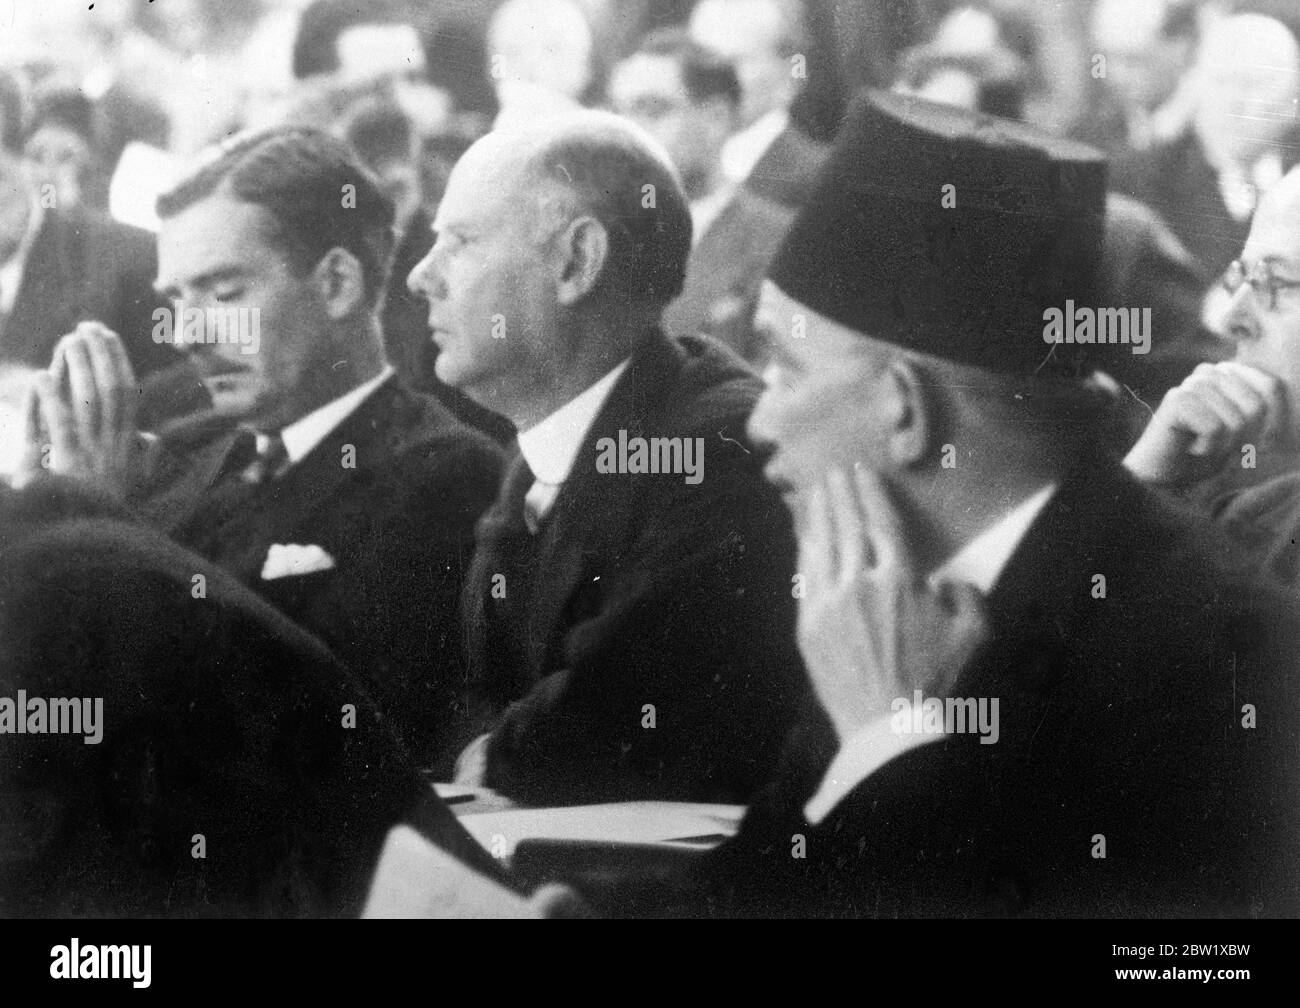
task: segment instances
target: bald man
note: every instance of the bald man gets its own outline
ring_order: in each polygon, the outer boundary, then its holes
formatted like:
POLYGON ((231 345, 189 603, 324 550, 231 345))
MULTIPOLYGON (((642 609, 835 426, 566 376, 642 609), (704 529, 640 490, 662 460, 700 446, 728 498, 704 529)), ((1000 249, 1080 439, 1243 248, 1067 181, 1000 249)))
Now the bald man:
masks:
POLYGON ((769 768, 805 683, 793 639, 793 538, 789 522, 743 430, 762 385, 728 350, 705 338, 668 338, 658 326, 662 311, 681 289, 692 234, 686 199, 664 153, 632 123, 605 113, 585 111, 531 133, 491 134, 472 146, 453 170, 434 225, 438 239, 408 281, 428 299, 440 378, 513 421, 520 434, 501 496, 479 523, 477 551, 466 581, 464 612, 475 681, 484 704, 512 703, 493 730, 461 758, 461 779, 478 780, 521 801, 546 804, 637 799, 744 801, 769 768))
POLYGON ((1217 277, 1239 252, 1261 193, 1278 181, 1297 161, 1295 138, 1300 111, 1300 42, 1282 22, 1258 14, 1242 14, 1216 21, 1207 32, 1193 71, 1197 86, 1190 126, 1177 138, 1116 164, 1111 186, 1153 207, 1210 274, 1217 277))

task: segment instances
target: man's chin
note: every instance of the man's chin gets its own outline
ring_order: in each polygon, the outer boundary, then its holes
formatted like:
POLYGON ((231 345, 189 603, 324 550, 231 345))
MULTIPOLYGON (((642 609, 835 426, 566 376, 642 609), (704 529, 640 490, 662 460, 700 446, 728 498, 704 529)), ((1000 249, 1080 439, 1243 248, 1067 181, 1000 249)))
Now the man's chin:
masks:
POLYGON ((483 402, 482 396, 490 396, 490 389, 483 383, 475 380, 473 372, 443 350, 435 362, 435 375, 444 384, 455 389, 481 405, 491 405, 483 402))

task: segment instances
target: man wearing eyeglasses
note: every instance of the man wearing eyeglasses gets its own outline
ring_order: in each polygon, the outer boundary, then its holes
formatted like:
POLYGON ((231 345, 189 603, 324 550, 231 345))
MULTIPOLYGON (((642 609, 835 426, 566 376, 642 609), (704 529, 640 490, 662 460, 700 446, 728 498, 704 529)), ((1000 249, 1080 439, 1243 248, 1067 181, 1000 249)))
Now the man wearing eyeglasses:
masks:
POLYGON ((1300 169, 1294 169, 1262 198, 1241 257, 1232 263, 1221 280, 1226 294, 1219 327, 1237 347, 1232 360, 1199 366, 1183 383, 1167 394, 1124 463, 1140 478, 1205 503, 1215 518, 1265 549, 1265 562, 1288 581, 1296 581, 1300 557, 1291 542, 1300 523, 1300 169))

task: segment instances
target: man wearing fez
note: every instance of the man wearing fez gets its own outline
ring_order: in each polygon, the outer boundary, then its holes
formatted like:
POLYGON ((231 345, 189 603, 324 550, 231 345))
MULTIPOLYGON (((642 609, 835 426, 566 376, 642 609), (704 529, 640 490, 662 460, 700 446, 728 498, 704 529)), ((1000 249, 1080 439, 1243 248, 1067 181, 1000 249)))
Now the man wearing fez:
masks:
POLYGON ((735 839, 707 858, 693 881, 690 906, 718 913, 881 915, 1233 914, 1295 912, 1300 903, 1294 868, 1296 775, 1295 614, 1270 589, 1230 570, 1211 531, 1165 505, 1127 474, 1100 445, 1085 351, 1105 348, 1044 342, 1044 313, 1068 300, 1094 306, 1105 187, 1105 162, 1092 150, 1011 123, 898 95, 872 93, 856 101, 817 187, 772 266, 762 308, 776 324, 775 355, 749 432, 775 449, 767 470, 794 513, 799 542, 799 644, 839 745, 818 786, 784 809, 758 803, 735 839))
POLYGON ((582 112, 549 123, 545 131, 490 134, 471 147, 452 172, 435 221, 436 243, 410 276, 410 286, 428 298, 438 377, 511 420, 521 433, 501 494, 479 524, 476 554, 465 581, 465 632, 473 674, 487 706, 511 703, 492 731, 461 757, 461 775, 531 804, 653 799, 744 801, 769 771, 806 683, 794 644, 793 541, 789 520, 743 430, 762 383, 729 351, 708 338, 669 338, 660 328, 660 313, 681 289, 691 238, 690 211, 665 155, 634 125, 608 113, 582 112))

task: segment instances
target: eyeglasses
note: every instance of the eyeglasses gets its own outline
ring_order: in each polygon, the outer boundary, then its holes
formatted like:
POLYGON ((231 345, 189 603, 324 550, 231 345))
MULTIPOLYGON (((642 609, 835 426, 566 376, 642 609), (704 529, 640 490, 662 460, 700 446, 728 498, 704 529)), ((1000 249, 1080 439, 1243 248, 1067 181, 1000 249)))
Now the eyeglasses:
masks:
POLYGON ((1267 292, 1266 303, 1269 311, 1277 310, 1278 291, 1300 287, 1300 281, 1280 279, 1273 274, 1271 265, 1267 262, 1258 262, 1253 270, 1247 268, 1242 261, 1236 260, 1229 265, 1221 280, 1222 285, 1229 294, 1235 295, 1243 284, 1248 283, 1257 296, 1262 296, 1267 292))

